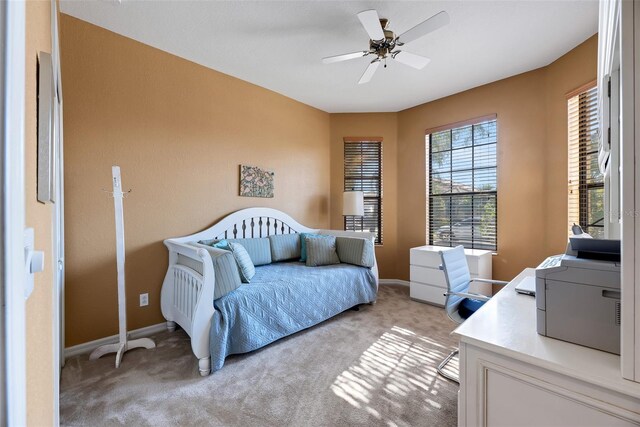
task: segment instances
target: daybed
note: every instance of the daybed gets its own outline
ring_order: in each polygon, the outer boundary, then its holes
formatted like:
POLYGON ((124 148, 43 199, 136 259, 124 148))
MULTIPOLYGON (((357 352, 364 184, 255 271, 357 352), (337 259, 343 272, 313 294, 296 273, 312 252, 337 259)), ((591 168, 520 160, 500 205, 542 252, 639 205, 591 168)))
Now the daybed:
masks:
MULTIPOLYGON (((241 241, 251 243, 258 238, 299 233, 312 233, 342 237, 355 237, 373 240, 373 233, 310 229, 298 223, 285 213, 271 208, 250 208, 234 212, 209 228, 193 235, 164 240, 169 252, 169 264, 161 292, 161 310, 171 332, 178 323, 190 337, 192 349, 198 360, 200 374, 204 376, 221 368, 227 355, 252 351, 283 337, 313 326, 354 306, 375 301, 378 287, 378 274, 375 256, 371 248, 372 267, 368 268, 344 263, 309 268, 303 263, 295 261, 281 262, 255 267, 255 276, 246 284, 214 300, 214 295, 218 296, 220 289, 216 290, 216 270, 219 275, 228 274, 216 262, 222 251, 203 243, 227 239, 253 239, 241 241)), ((218 277, 218 285, 222 285, 222 277, 218 277)))

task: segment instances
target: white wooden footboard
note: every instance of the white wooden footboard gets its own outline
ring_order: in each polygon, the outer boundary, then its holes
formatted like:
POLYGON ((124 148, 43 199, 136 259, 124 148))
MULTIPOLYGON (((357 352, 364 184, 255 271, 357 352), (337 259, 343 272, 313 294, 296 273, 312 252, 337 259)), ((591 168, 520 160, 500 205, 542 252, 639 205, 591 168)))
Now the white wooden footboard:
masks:
POLYGON ((215 310, 213 304, 215 277, 211 257, 208 250, 173 241, 169 238, 165 243, 169 251, 169 267, 163 283, 161 295, 161 307, 163 316, 167 319, 169 330, 174 329, 176 323, 182 327, 191 338, 192 349, 199 362, 199 370, 201 375, 208 375, 210 371, 210 359, 209 336, 211 318, 215 310))

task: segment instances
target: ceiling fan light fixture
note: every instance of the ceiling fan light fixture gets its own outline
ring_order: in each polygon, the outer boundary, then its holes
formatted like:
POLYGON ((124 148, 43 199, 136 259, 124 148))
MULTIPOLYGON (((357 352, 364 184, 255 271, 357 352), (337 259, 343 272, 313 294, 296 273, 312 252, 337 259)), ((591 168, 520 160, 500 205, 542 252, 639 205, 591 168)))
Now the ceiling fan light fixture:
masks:
POLYGON ((413 68, 421 70, 429 63, 430 59, 404 51, 394 49, 422 37, 448 24, 449 16, 446 11, 442 11, 413 27, 397 37, 394 32, 388 29, 390 20, 380 17, 375 9, 369 9, 356 14, 370 38, 368 51, 346 54, 323 58, 323 63, 334 63, 369 55, 377 56, 368 66, 358 83, 362 84, 370 81, 382 60, 386 69, 386 60, 390 58, 413 68))

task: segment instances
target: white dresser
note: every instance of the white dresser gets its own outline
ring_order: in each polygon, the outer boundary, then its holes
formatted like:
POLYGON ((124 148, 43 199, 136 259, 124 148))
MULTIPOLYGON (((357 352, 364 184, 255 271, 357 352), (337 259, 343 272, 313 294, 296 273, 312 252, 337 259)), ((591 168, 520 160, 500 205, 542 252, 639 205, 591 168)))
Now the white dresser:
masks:
MULTIPOLYGON (((411 299, 436 305, 443 306, 445 301, 444 294, 447 288, 446 281, 444 274, 439 268, 441 261, 439 252, 453 249, 449 247, 431 246, 427 245, 410 249, 410 295, 411 299)), ((472 249, 464 249, 469 267, 471 278, 477 278, 492 279, 492 255, 491 251, 472 249)), ((491 284, 474 284, 469 288, 472 291, 491 296, 491 284)))
POLYGON ((535 274, 535 269, 526 269, 453 332, 460 340, 460 387, 458 401, 458 426, 546 426, 551 425, 574 426, 623 426, 640 425, 640 384, 621 378, 620 356, 539 335, 536 331, 536 306, 534 297, 516 293, 514 288, 524 278, 535 274))

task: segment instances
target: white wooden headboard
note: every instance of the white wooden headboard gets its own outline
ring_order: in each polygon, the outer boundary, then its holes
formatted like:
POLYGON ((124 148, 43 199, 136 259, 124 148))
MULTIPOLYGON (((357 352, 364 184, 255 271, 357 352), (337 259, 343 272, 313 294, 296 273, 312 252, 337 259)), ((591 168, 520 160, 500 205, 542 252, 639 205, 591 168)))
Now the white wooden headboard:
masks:
POLYGON ((227 239, 256 238, 279 234, 288 234, 304 232, 315 232, 319 230, 304 226, 296 221, 289 215, 276 209, 256 207, 239 210, 228 215, 209 228, 192 235, 170 239, 171 241, 181 243, 217 239, 227 239))

